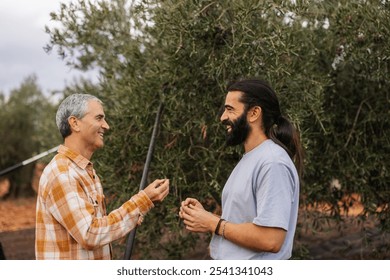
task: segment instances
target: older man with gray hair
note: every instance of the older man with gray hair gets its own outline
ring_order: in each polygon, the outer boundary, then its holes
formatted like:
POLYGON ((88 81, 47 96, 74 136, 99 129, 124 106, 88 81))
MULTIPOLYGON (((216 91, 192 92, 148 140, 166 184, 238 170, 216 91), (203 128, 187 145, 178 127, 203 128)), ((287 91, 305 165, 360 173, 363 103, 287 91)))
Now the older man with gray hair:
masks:
POLYGON ((35 252, 37 259, 111 259, 112 255, 110 243, 126 235, 142 221, 142 217, 154 206, 154 202, 161 202, 169 194, 169 179, 157 179, 144 189, 135 194, 120 207, 107 214, 104 199, 103 188, 90 160, 94 152, 104 146, 104 135, 110 129, 105 117, 102 103, 97 97, 87 94, 73 94, 66 98, 59 106, 56 116, 56 123, 65 143, 59 147, 58 152, 44 170, 40 180, 38 193, 36 213, 36 229, 35 252))

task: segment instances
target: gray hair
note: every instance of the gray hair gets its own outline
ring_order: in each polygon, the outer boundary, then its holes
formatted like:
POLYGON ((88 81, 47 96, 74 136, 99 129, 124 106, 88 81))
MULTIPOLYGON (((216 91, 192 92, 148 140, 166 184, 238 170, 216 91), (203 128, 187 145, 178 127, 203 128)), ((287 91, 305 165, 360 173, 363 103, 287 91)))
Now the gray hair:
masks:
POLYGON ((87 112, 88 107, 88 103, 91 99, 102 103, 102 101, 96 97, 92 95, 88 94, 72 94, 63 100, 60 105, 57 111, 56 116, 56 123, 59 130, 61 134, 64 139, 71 134, 70 126, 68 121, 69 117, 73 116, 79 119, 83 118, 87 112))

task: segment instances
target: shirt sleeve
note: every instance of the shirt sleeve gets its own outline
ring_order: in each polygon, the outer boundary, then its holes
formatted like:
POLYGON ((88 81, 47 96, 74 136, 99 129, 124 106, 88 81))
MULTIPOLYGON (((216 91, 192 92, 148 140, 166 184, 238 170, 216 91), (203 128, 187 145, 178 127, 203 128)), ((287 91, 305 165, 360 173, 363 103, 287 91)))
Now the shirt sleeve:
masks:
POLYGON ((284 163, 270 163, 263 167, 257 178, 256 187, 256 195, 257 215, 254 219, 254 223, 261 226, 273 227, 277 227, 288 230, 291 208, 292 210, 293 196, 293 187, 294 185, 292 176, 288 168, 284 163))
POLYGON ((103 211, 103 201, 98 199, 96 193, 86 194, 84 190, 75 178, 66 174, 60 174, 54 181, 48 199, 48 206, 53 216, 83 248, 90 250, 107 244, 124 236, 136 227, 138 219, 140 214, 146 214, 154 205, 145 192, 141 191, 137 194, 133 196, 121 206, 111 212, 107 216, 103 211))

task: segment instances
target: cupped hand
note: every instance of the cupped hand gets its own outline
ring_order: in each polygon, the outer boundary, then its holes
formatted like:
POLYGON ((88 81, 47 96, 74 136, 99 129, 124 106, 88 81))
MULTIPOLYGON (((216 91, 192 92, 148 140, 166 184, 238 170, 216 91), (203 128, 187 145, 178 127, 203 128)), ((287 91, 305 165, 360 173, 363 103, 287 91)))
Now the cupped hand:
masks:
POLYGON ((191 205, 192 206, 196 208, 199 208, 204 209, 204 207, 202 205, 197 199, 193 198, 187 198, 183 201, 182 201, 181 205, 182 207, 191 205))
POLYGON ((152 202, 162 202, 164 199, 169 193, 169 179, 156 179, 156 180, 147 186, 144 190, 144 191, 152 202))
POLYGON ((182 202, 179 213, 180 218, 182 218, 187 230, 194 232, 206 232, 213 231, 215 227, 218 222, 219 218, 210 212, 206 211, 203 207, 200 202, 195 199, 191 198, 187 198, 186 200, 182 202))

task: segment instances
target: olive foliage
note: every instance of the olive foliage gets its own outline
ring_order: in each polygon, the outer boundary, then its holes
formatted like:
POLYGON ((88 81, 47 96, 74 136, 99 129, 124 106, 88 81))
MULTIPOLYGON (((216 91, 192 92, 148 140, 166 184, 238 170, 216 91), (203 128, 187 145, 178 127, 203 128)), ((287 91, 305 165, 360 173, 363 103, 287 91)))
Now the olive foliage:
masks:
MULTIPOLYGON (((59 144, 60 138, 55 125, 55 110, 56 106, 45 96, 39 86, 35 75, 31 75, 23 80, 19 87, 11 90, 7 98, 5 94, 0 93, 0 131, 1 135, 0 140, 0 170, 5 170, 10 167, 14 166, 59 144)), ((20 168, 15 169, 1 177, 9 179, 11 185, 11 189, 8 195, 13 197, 33 195, 33 190, 31 184, 35 162, 20 168)), ((47 160, 47 158, 43 158, 41 161, 47 160)))
POLYGON ((99 83, 84 90, 103 98, 111 130, 104 149, 98 152, 94 159, 104 184, 111 207, 116 207, 137 191, 158 104, 164 102, 164 112, 148 180, 164 177, 171 179, 171 192, 170 197, 148 214, 144 223, 138 231, 136 252, 139 258, 183 258, 200 236, 186 232, 178 217, 180 202, 187 197, 197 197, 210 211, 219 212, 221 191, 230 172, 242 154, 241 147, 227 148, 224 144, 224 132, 219 122, 219 115, 229 81, 245 77, 258 77, 268 80, 279 96, 283 113, 290 118, 299 129, 306 156, 301 190, 302 208, 320 202, 329 202, 331 218, 341 218, 340 211, 350 206, 338 204, 340 197, 354 193, 360 194, 366 214, 378 214, 384 230, 389 230, 389 168, 388 164, 389 144, 389 118, 390 8, 387 1, 272 1, 247 0, 223 1, 201 0, 182 1, 178 0, 111 0, 89 1, 79 0, 73 3, 61 5, 60 10, 51 14, 51 19, 59 23, 60 27, 46 29, 50 36, 47 51, 54 50, 70 65, 81 70, 100 69, 99 83), (338 180, 341 187, 331 188, 331 181, 338 180))

